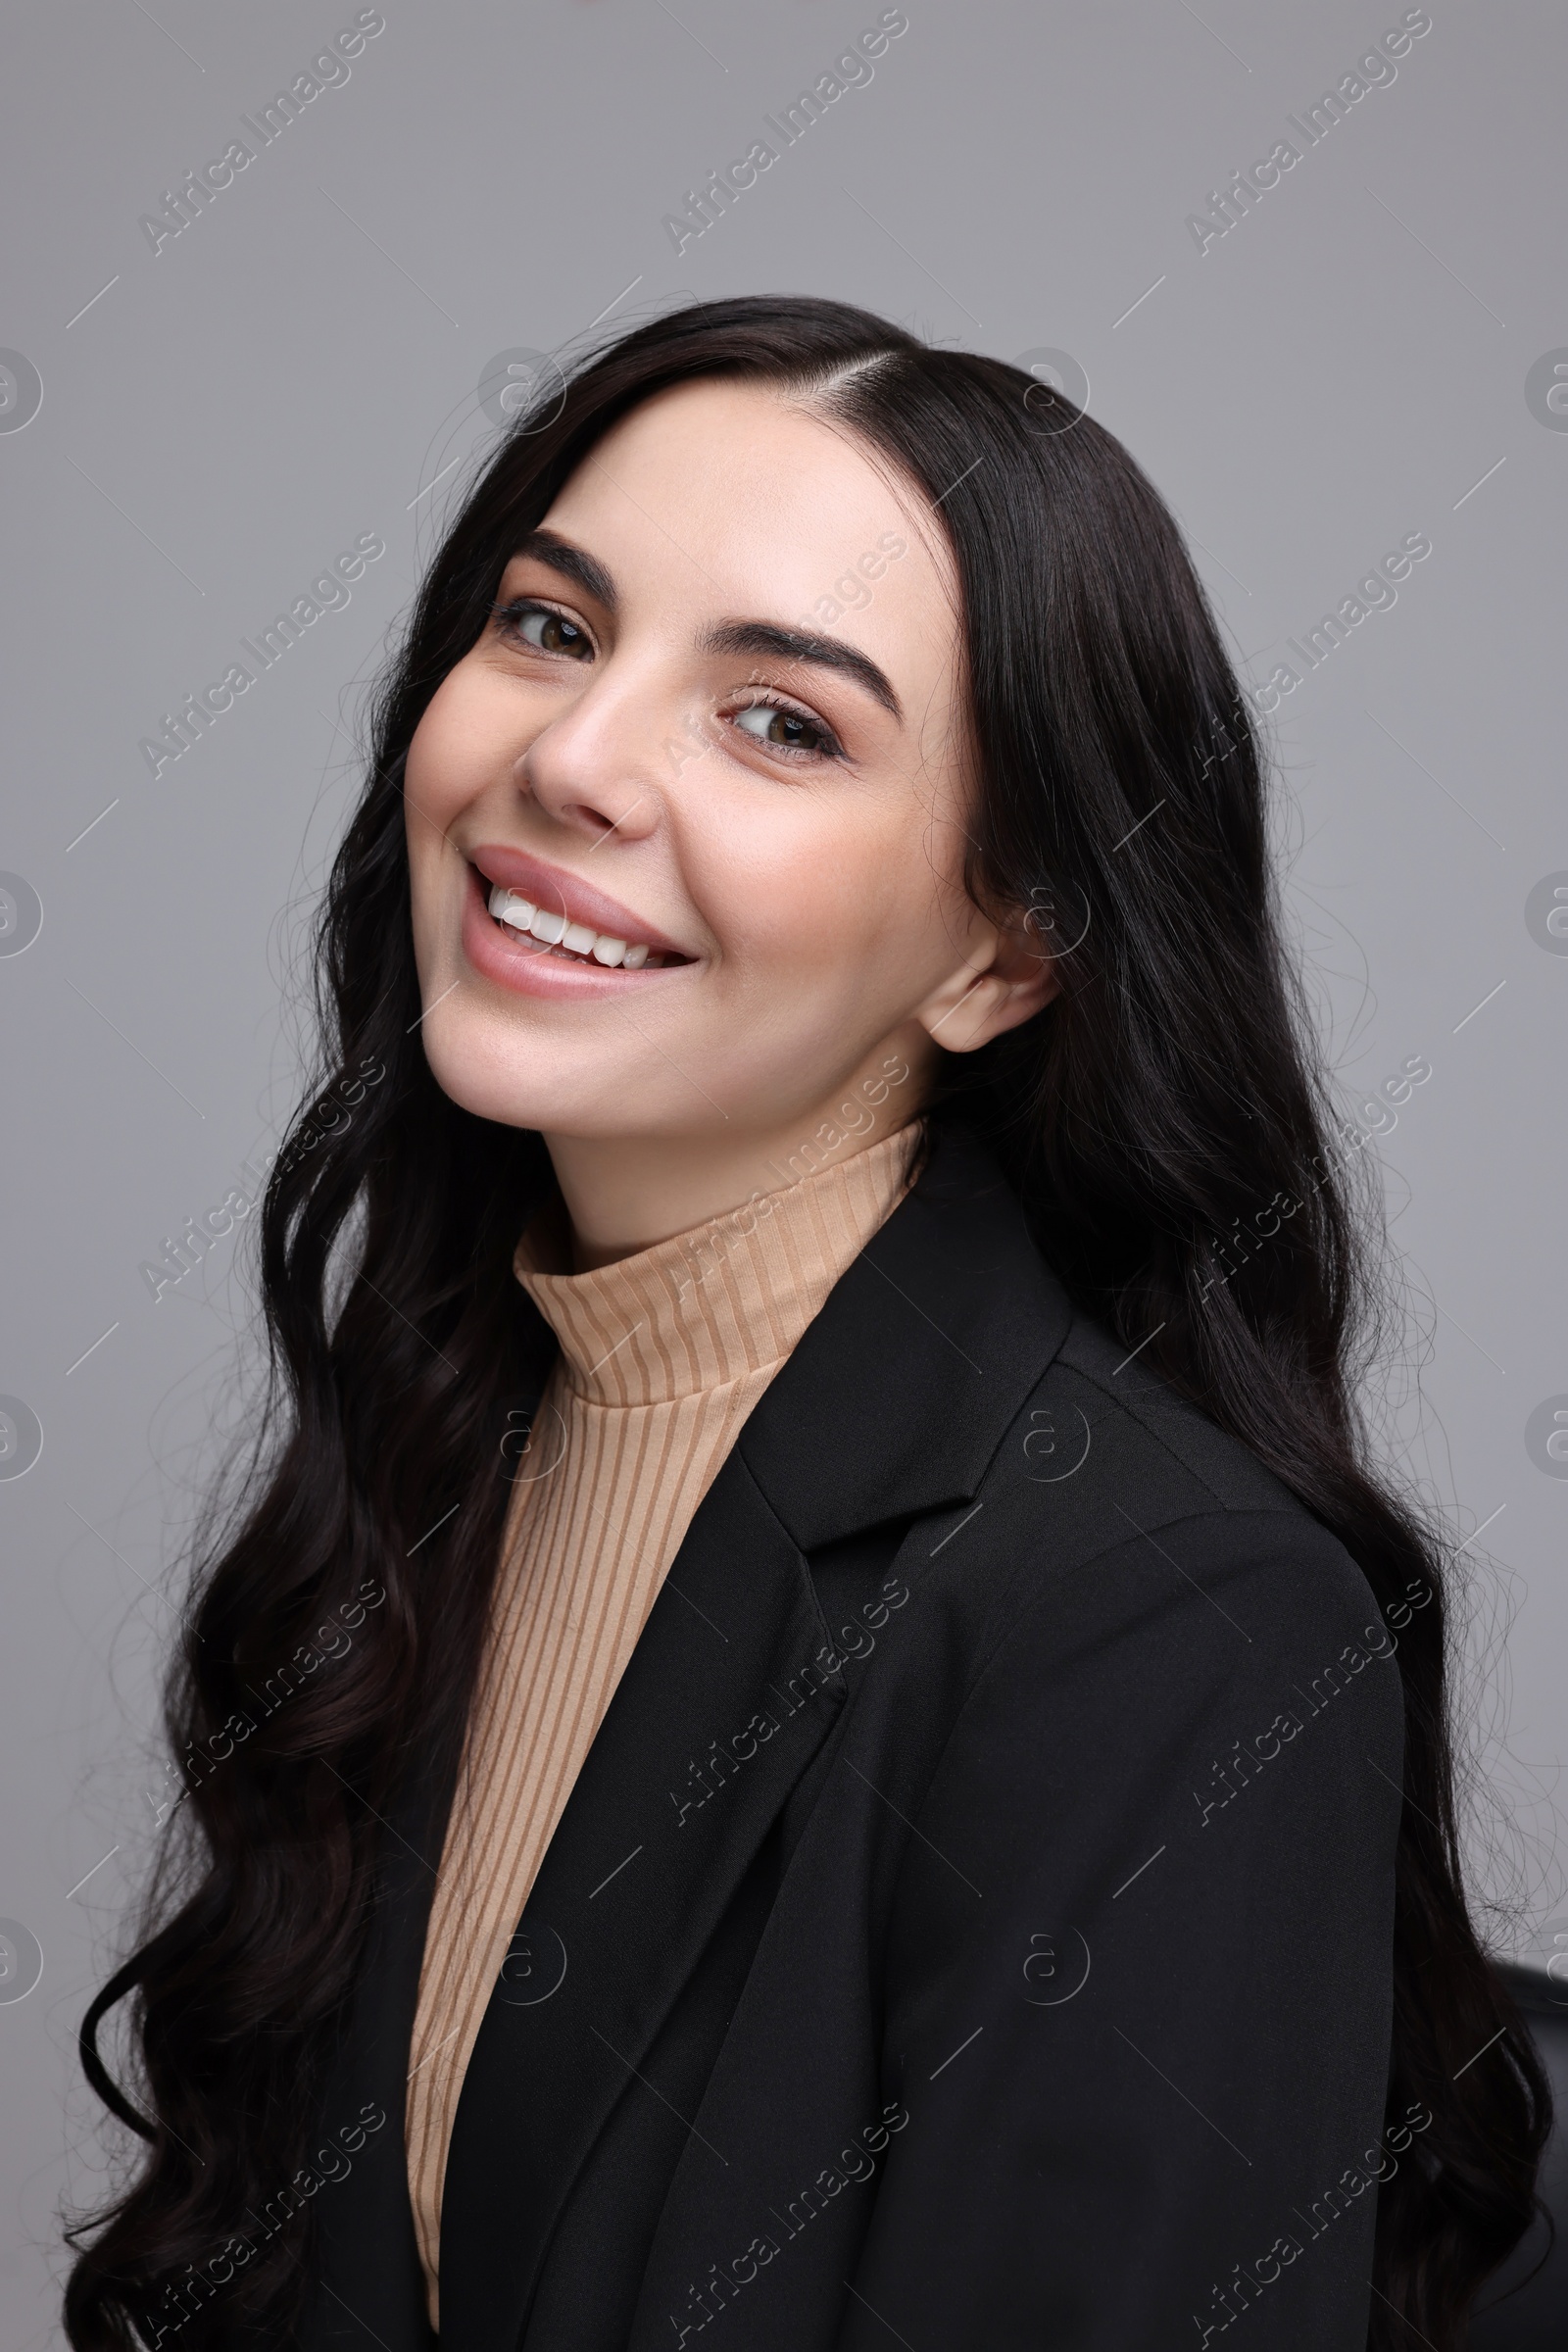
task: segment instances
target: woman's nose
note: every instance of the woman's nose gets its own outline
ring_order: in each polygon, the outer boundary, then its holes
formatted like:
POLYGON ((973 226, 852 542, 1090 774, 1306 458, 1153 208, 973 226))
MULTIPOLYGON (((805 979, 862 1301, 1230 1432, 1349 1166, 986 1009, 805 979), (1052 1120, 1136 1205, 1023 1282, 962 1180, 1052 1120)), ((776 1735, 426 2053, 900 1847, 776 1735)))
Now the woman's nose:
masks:
POLYGON ((588 696, 546 728, 514 760, 513 781, 519 792, 534 800, 555 822, 598 840, 614 831, 621 839, 635 839, 655 831, 661 814, 660 737, 624 709, 587 708, 588 696))

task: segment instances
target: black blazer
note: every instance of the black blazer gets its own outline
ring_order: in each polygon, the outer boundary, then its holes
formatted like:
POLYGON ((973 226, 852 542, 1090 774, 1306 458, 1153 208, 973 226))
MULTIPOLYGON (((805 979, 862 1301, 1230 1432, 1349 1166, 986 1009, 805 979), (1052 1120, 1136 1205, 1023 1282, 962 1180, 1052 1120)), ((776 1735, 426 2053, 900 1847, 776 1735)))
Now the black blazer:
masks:
MULTIPOLYGON (((441 2250, 442 2344, 452 2352, 1155 2352, 1216 2340, 1244 2318, 1250 2352, 1362 2352, 1377 2188, 1421 2125, 1382 2144, 1391 2032, 1391 1940, 1402 1716, 1396 1643, 1348 1554, 1256 1463, 1072 1308, 1030 1240, 1018 1202, 976 1144, 947 1136, 921 1181, 844 1277, 754 1412, 691 1525, 552 1841, 466 2070, 449 2159, 441 2250)), ((317 2111, 323 2135, 380 2108, 388 2120, 316 2195, 306 2352, 429 2352, 404 2165, 403 2103, 417 1975, 447 1794, 424 1785, 388 1828, 378 1918, 345 2037, 317 2111)))

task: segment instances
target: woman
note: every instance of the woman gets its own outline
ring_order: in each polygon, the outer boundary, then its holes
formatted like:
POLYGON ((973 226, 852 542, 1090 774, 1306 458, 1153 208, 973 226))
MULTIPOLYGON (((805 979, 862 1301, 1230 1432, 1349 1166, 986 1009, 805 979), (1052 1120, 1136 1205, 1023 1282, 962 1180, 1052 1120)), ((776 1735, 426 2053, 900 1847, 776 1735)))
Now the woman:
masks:
POLYGON ((148 2146, 142 2171, 80 2253, 67 2301, 74 2345, 220 2345, 559 2347, 1152 2346, 1227 2335, 1269 2347, 1458 2346, 1476 2290, 1527 2225, 1546 2086, 1468 1923, 1456 1858, 1437 1543, 1366 1468, 1351 1403, 1351 1342, 1372 1297, 1348 1207, 1354 1147, 1327 1123, 1275 927, 1258 751, 1246 707, 1167 512, 1111 435, 1023 375, 830 302, 750 299, 702 306, 632 332, 519 420, 439 553, 379 709, 374 770, 336 864, 322 926, 326 1078, 270 1176, 262 1255, 280 1406, 247 1517, 201 1582, 171 1717, 188 1792, 189 1873, 88 2014, 88 2075, 148 2146), (136 2101, 97 2057, 98 2021, 133 1992, 136 2101))

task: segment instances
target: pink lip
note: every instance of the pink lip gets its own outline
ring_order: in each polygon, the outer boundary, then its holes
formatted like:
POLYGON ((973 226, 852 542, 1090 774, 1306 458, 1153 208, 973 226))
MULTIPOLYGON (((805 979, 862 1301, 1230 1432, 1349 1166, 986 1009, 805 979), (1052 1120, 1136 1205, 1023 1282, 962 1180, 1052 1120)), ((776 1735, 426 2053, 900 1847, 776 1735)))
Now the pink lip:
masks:
MULTIPOLYGON (((496 881, 528 897, 611 936, 649 937, 649 931, 604 896, 580 884, 554 902, 537 878, 555 870, 519 852, 485 850, 481 872, 469 865, 464 901, 462 942, 468 963, 480 976, 513 993, 537 998, 582 1002, 611 998, 669 979, 692 964, 646 966, 632 972, 558 956, 533 938, 501 927, 488 912, 488 884, 496 881), (506 871, 495 870, 504 859, 506 871)), ((650 944, 663 936, 655 932, 650 944)))
POLYGON ((643 918, 568 870, 557 867, 525 852, 506 846, 483 846, 469 853, 469 861, 489 882, 507 887, 548 911, 564 914, 567 921, 585 924, 598 934, 647 944, 651 950, 685 957, 688 951, 643 918))

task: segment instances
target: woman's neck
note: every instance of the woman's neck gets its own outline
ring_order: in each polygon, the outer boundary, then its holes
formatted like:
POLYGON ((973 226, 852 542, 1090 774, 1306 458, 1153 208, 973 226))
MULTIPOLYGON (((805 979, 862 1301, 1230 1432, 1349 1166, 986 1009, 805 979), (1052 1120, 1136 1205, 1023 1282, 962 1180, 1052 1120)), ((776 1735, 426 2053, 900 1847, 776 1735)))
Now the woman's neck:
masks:
POLYGON ((927 1034, 911 1023, 881 1043, 848 1078, 815 1105, 789 1112, 767 1127, 751 1126, 738 1133, 727 1126, 680 1136, 545 1137, 570 1226, 572 1264, 580 1272, 610 1264, 739 1208, 755 1197, 778 1191, 885 1140, 917 1114, 929 1090, 935 1056, 927 1034))

